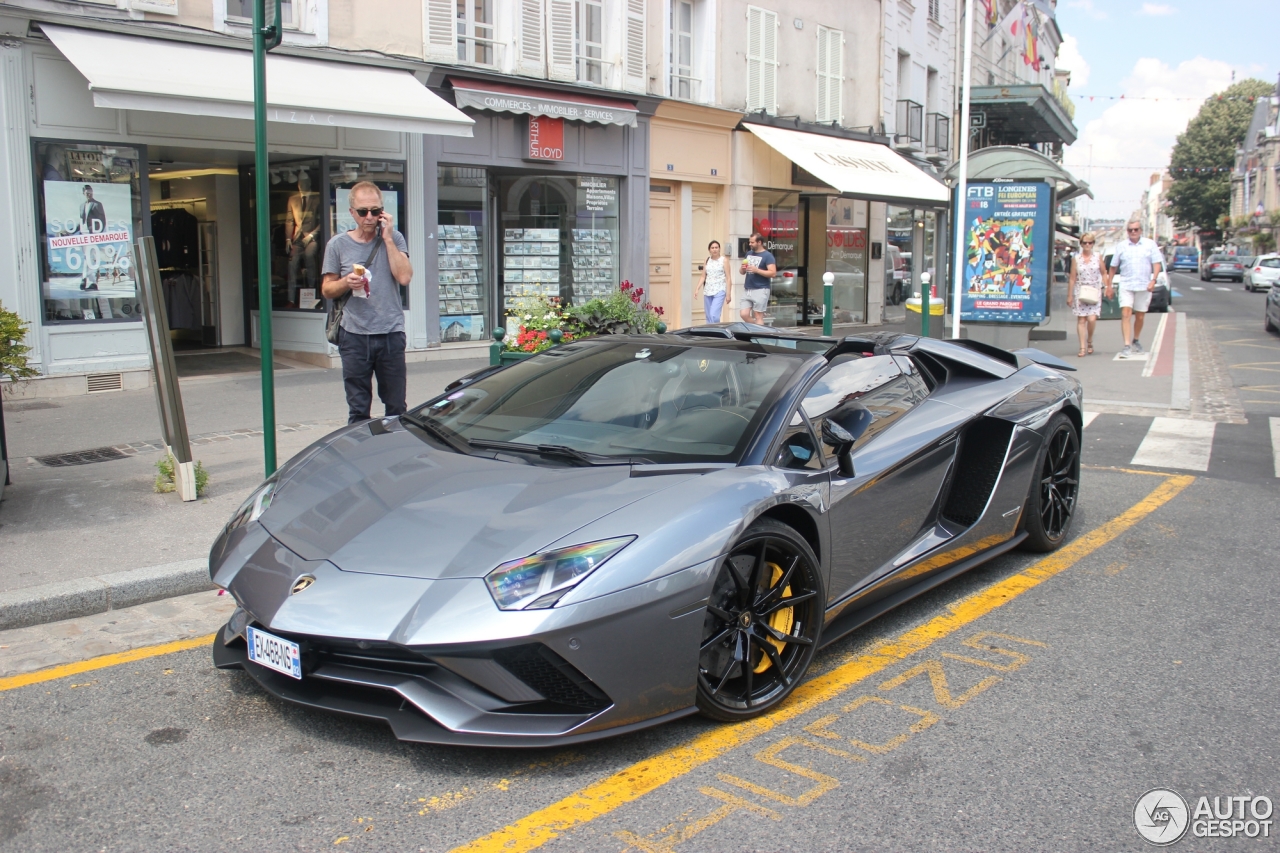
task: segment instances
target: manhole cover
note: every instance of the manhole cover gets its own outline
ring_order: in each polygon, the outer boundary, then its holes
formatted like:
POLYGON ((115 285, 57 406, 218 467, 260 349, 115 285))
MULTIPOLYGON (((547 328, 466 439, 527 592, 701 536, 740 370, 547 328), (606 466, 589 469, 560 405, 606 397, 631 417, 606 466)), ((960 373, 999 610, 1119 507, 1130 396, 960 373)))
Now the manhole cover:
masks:
POLYGON ((105 447, 78 452, 36 457, 36 461, 48 467, 59 467, 88 464, 105 461, 127 458, 126 454, 112 447, 105 447))

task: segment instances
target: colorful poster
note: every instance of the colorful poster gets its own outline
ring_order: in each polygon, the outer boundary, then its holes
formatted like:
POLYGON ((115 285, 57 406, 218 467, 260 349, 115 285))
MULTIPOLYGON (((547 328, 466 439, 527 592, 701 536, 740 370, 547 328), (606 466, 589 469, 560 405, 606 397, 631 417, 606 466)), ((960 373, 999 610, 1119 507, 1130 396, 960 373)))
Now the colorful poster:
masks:
POLYGON ((52 299, 77 299, 93 297, 126 298, 136 295, 132 249, 132 187, 128 184, 43 181, 45 208, 49 279, 45 284, 46 297, 52 299))
POLYGON ((1051 189, 1048 183, 993 181, 969 183, 965 207, 966 241, 962 321, 1039 324, 1045 317, 1053 248, 1051 229, 1051 189))

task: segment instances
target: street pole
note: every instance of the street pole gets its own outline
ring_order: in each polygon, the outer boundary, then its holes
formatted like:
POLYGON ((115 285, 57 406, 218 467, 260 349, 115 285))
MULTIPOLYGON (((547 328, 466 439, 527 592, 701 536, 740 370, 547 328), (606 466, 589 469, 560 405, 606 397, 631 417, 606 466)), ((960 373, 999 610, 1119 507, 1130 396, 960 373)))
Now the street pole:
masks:
POLYGON ((254 0, 253 58, 254 66, 255 178, 259 325, 263 423, 263 445, 266 476, 271 476, 277 468, 274 393, 271 277, 266 99, 266 53, 280 44, 282 33, 280 22, 281 0, 254 0), (267 3, 272 3, 274 14, 268 23, 267 3))
POLYGON ((958 181, 956 188, 957 197, 954 224, 955 237, 953 263, 953 304, 952 339, 959 339, 961 335, 960 328, 965 261, 964 252, 964 241, 967 228, 966 214, 967 188, 967 162, 969 151, 970 129, 970 101, 972 64, 973 0, 965 0, 964 8, 963 73, 961 84, 961 108, 958 181))
POLYGON ((833 272, 828 271, 823 274, 824 304, 823 335, 830 336, 832 332, 833 290, 833 285, 835 277, 833 272))

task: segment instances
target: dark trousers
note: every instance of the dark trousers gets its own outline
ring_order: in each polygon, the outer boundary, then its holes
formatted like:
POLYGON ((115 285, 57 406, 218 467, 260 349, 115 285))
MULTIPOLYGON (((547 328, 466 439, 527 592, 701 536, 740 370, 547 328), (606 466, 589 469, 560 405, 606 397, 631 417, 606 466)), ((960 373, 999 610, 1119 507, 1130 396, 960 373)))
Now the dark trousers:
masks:
POLYGON ((386 416, 400 415, 406 411, 406 384, 407 378, 405 357, 406 337, 404 332, 368 335, 354 333, 342 329, 339 346, 350 424, 369 419, 372 400, 372 379, 376 374, 379 397, 384 404, 386 416))

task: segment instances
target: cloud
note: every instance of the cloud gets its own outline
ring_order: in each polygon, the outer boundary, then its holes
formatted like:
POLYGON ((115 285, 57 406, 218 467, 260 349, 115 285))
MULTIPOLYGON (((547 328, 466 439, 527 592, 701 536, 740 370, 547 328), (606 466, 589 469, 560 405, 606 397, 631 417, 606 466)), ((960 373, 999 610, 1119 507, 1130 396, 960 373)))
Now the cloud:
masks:
POLYGON ((1177 9, 1166 4, 1148 2, 1143 4, 1141 8, 1141 13, 1150 16, 1168 16, 1176 13, 1177 9))
POLYGON ((1067 5, 1072 8, 1079 9, 1089 16, 1097 20, 1104 20, 1109 17, 1105 11, 1096 8, 1093 0, 1071 0, 1067 5))
POLYGON ((1073 173, 1091 183, 1096 201, 1081 200, 1084 209, 1094 216, 1121 216, 1136 208, 1158 165, 1167 164, 1176 137, 1199 111, 1202 100, 1232 84, 1232 66, 1225 62, 1198 57, 1181 62, 1175 68, 1155 58, 1137 59, 1131 73, 1118 88, 1127 98, 1113 102, 1101 115, 1085 124, 1076 143, 1065 152, 1064 161, 1073 173))
POLYGON ((1075 36, 1067 34, 1064 38, 1057 55, 1056 68, 1071 71, 1071 87, 1079 89, 1088 85, 1090 70, 1090 64, 1084 60, 1079 51, 1079 43, 1075 36))

